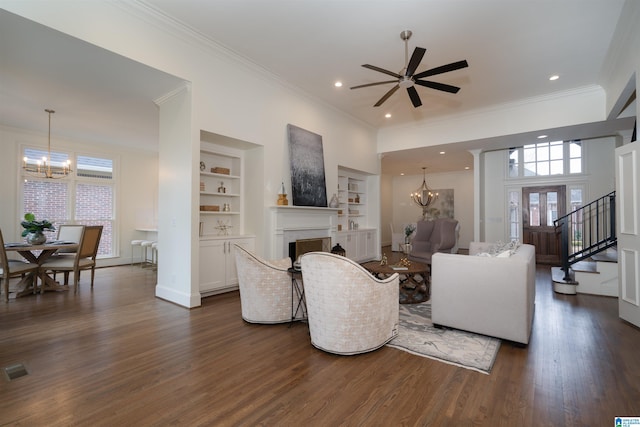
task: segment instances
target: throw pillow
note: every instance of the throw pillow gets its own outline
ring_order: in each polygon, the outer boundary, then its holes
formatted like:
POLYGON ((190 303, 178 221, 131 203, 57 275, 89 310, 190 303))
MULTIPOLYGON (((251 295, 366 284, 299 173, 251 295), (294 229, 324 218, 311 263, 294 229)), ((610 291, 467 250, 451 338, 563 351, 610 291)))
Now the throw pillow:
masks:
POLYGON ((507 258, 511 256, 511 250, 503 250, 505 251, 499 253, 494 257, 501 258, 507 258))
POLYGON ((476 256, 487 257, 499 257, 503 258, 508 257, 514 254, 521 245, 518 240, 514 240, 508 243, 504 243, 500 241, 497 242, 489 248, 488 252, 481 252, 476 254, 476 256))

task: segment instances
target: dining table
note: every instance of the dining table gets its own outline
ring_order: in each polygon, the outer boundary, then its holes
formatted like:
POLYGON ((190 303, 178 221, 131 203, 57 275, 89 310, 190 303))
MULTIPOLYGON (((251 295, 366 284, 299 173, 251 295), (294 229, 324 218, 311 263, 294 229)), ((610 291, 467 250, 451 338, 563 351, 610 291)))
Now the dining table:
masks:
MULTIPOLYGON (((36 264, 40 266, 60 249, 77 249, 79 245, 77 242, 55 240, 46 242, 43 244, 32 244, 25 242, 6 243, 4 245, 6 252, 18 252, 26 261, 36 264)), ((37 289, 37 279, 38 273, 32 272, 25 275, 17 285, 16 289, 16 297, 20 297, 26 295, 36 293, 37 289)), ((56 291, 69 289, 68 285, 61 285, 49 275, 44 275, 43 283, 41 283, 45 291, 52 290, 56 291)))

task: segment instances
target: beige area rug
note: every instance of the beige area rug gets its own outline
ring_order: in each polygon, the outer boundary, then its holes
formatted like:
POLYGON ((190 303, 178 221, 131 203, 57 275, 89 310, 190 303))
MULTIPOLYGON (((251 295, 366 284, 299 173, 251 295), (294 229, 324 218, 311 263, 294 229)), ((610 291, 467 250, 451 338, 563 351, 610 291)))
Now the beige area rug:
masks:
POLYGON ((426 302, 419 304, 408 304, 400 305, 399 328, 399 335, 386 345, 417 355, 425 357, 484 373, 489 375, 500 347, 500 340, 498 339, 459 330, 435 328, 431 320, 431 302, 426 302))

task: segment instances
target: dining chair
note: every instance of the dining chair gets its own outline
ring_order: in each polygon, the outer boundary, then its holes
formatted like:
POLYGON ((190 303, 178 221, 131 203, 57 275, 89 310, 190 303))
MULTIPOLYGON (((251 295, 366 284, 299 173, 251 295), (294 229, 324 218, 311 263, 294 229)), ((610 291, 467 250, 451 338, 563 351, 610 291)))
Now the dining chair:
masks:
MULTIPOLYGON (((58 226, 58 232, 56 240, 70 242, 74 242, 79 244, 82 233, 85 226, 84 225, 68 224, 62 224, 58 226)), ((56 251, 53 256, 57 256, 74 257, 76 254, 77 248, 70 249, 68 248, 61 248, 56 251)), ((53 279, 56 280, 56 273, 54 270, 53 275, 53 279)))
POLYGON ((5 297, 5 301, 9 301, 9 282, 11 278, 18 277, 23 277, 28 273, 33 273, 37 275, 38 265, 34 263, 23 262, 16 260, 9 260, 6 253, 1 229, 0 232, 0 278, 3 285, 5 297))
MULTIPOLYGON (((48 272, 64 272, 64 284, 68 286, 69 273, 73 272, 74 276, 74 293, 77 293, 79 282, 80 271, 91 269, 91 286, 93 289, 95 272, 95 262, 102 232, 103 226, 84 226, 81 236, 78 249, 74 257, 68 257, 64 256, 58 257, 52 257, 40 266, 40 271, 44 283, 44 275, 48 272)), ((40 293, 45 291, 43 286, 40 293)))
MULTIPOLYGON (((63 224, 58 226, 57 240, 61 241, 79 243, 82 233, 83 228, 85 227, 84 225, 68 224, 63 224)), ((55 254, 56 256, 63 255, 67 256, 70 254, 74 255, 77 249, 59 249, 55 254)))

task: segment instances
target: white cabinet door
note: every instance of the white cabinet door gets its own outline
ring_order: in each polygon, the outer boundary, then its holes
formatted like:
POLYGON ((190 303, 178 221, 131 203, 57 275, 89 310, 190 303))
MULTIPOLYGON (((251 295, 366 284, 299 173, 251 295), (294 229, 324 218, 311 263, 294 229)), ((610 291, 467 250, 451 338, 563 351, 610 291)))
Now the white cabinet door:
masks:
POLYGON ((348 232, 343 235, 344 239, 344 243, 342 245, 346 252, 346 255, 349 259, 356 260, 358 255, 357 250, 357 236, 355 232, 348 232))
POLYGON ((238 284, 237 271, 235 263, 234 244, 237 244, 251 251, 254 250, 255 243, 255 238, 229 238, 225 239, 202 240, 200 243, 200 264, 199 269, 200 275, 199 280, 201 293, 210 293, 223 290, 238 284))
POLYGON ((209 292, 224 287, 226 282, 226 260, 225 253, 227 242, 226 240, 204 240, 200 242, 199 265, 199 276, 200 292, 209 292))
POLYGON ((230 239, 228 243, 228 252, 226 255, 226 286, 236 285, 239 283, 237 275, 237 270, 235 262, 235 258, 234 245, 240 246, 248 250, 253 252, 255 244, 255 239, 251 238, 239 238, 235 239, 230 239))
POLYGON ((336 234, 336 239, 335 243, 339 243, 342 247, 346 253, 347 258, 351 259, 355 261, 358 256, 358 250, 357 233, 354 231, 341 231, 336 234))
MULTIPOLYGON (((352 233, 357 242, 355 255, 350 258, 358 262, 368 261, 374 259, 377 253, 376 248, 376 232, 373 230, 359 230, 352 233)), ((349 253, 347 253, 348 257, 349 253)))
POLYGON ((365 231, 356 231, 357 247, 357 254, 354 260, 359 262, 366 258, 367 250, 367 245, 366 238, 367 236, 365 231))
POLYGON ((377 254, 376 245, 377 247, 376 240, 376 232, 372 230, 368 230, 364 232, 366 236, 365 241, 366 248, 365 253, 365 259, 370 260, 375 259, 377 254))

